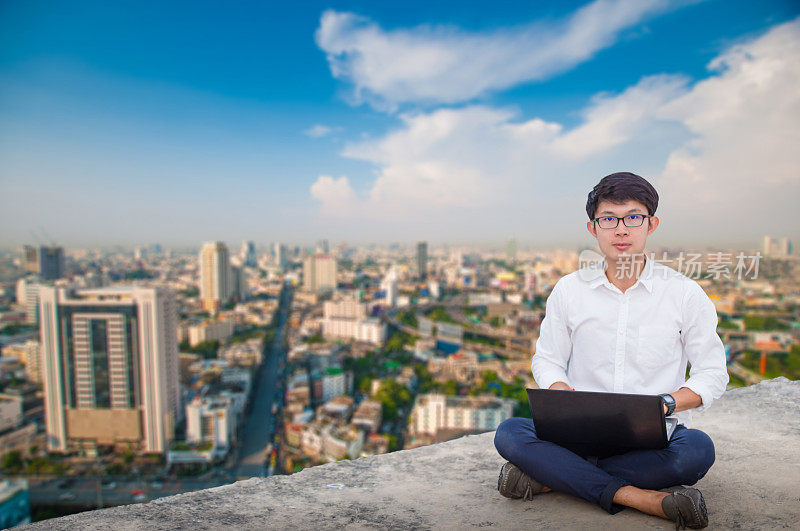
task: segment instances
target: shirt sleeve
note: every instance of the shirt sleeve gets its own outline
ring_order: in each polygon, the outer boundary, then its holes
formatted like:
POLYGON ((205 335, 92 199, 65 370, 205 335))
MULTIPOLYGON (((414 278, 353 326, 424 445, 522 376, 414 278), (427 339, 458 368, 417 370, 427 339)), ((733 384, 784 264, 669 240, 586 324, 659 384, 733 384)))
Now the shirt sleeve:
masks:
POLYGON ((713 303, 699 285, 690 280, 684 297, 683 320, 681 335, 684 350, 691 366, 688 379, 683 386, 690 389, 702 398, 702 403, 695 411, 702 411, 708 408, 714 400, 722 396, 729 380, 727 370, 724 346, 716 331, 718 320, 716 310, 713 303))
POLYGON ((555 382, 562 381, 570 385, 566 372, 571 354, 571 342, 564 309, 564 287, 563 278, 557 282, 546 303, 546 312, 540 328, 540 335, 536 343, 535 353, 532 359, 531 369, 535 380, 538 386, 543 389, 547 389, 555 382))

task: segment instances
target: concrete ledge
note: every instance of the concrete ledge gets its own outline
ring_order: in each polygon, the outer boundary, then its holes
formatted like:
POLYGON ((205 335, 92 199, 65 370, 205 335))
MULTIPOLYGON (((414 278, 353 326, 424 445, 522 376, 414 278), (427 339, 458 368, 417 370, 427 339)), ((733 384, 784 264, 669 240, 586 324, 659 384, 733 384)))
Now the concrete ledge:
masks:
MULTIPOLYGON (((493 432, 436 445, 353 461, 344 461, 308 469, 295 475, 242 481, 232 485, 160 499, 153 502, 84 513, 30 525, 30 529, 195 529, 246 528, 455 529, 467 527, 519 528, 524 527, 600 529, 622 528, 673 529, 672 523, 628 509, 612 517, 593 505, 560 493, 544 494, 529 502, 502 498, 495 489, 502 460, 492 447, 493 432)), ((800 382, 779 378, 729 392, 706 412, 695 415, 695 426, 709 433, 716 445, 716 463, 697 486, 704 492, 709 508, 711 528, 797 528, 800 515, 800 382)))

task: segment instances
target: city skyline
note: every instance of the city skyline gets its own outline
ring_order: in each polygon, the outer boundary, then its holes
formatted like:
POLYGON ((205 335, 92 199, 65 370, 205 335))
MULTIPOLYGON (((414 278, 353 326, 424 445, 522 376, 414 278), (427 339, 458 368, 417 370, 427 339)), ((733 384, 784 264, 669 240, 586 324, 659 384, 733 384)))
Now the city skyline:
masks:
POLYGON ((594 243, 585 229, 585 193, 605 174, 624 169, 649 178, 659 191, 661 226, 651 238, 653 247, 705 245, 758 248, 764 233, 799 240, 800 213, 792 204, 800 194, 800 160, 796 152, 800 99, 794 89, 800 69, 800 11, 792 2, 633 2, 612 0, 525 6, 475 2, 454 13, 444 2, 406 7, 339 2, 217 10, 212 6, 137 4, 135 9, 90 2, 58 10, 12 1, 3 6, 0 107, 4 120, 0 150, 2 247, 33 243, 31 233, 42 227, 64 247, 160 242, 172 246, 213 240, 312 241, 321 236, 351 242, 503 242, 510 238, 547 247, 575 247, 594 243))

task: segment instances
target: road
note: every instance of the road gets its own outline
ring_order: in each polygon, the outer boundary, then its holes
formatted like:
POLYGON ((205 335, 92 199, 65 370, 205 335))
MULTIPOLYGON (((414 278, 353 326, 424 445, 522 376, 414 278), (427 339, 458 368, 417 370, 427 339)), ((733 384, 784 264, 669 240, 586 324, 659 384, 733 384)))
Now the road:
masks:
MULTIPOLYGON (((235 463, 231 471, 233 477, 240 478, 261 477, 266 476, 267 445, 274 440, 276 422, 280 419, 272 417, 271 409, 276 397, 282 408, 282 396, 279 385, 280 362, 285 362, 284 337, 290 306, 291 290, 287 288, 282 292, 276 333, 270 345, 266 345, 264 361, 258 373, 255 394, 249 415, 242 430, 243 438, 238 448, 235 463)), ((280 410, 276 416, 280 417, 280 410)))

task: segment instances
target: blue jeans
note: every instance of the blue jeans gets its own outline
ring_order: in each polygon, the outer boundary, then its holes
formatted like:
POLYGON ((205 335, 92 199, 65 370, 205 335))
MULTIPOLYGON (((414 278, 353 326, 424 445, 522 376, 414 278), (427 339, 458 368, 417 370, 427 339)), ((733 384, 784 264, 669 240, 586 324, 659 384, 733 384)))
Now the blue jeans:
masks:
POLYGON ((614 495, 619 488, 630 485, 644 489, 658 490, 677 485, 693 485, 706 474, 715 459, 713 442, 704 432, 678 425, 666 448, 658 450, 638 450, 601 459, 581 456, 554 443, 538 439, 532 420, 514 417, 502 422, 495 433, 494 443, 498 453, 540 483, 554 490, 570 494, 595 503, 613 515, 624 507, 612 502, 614 495))

